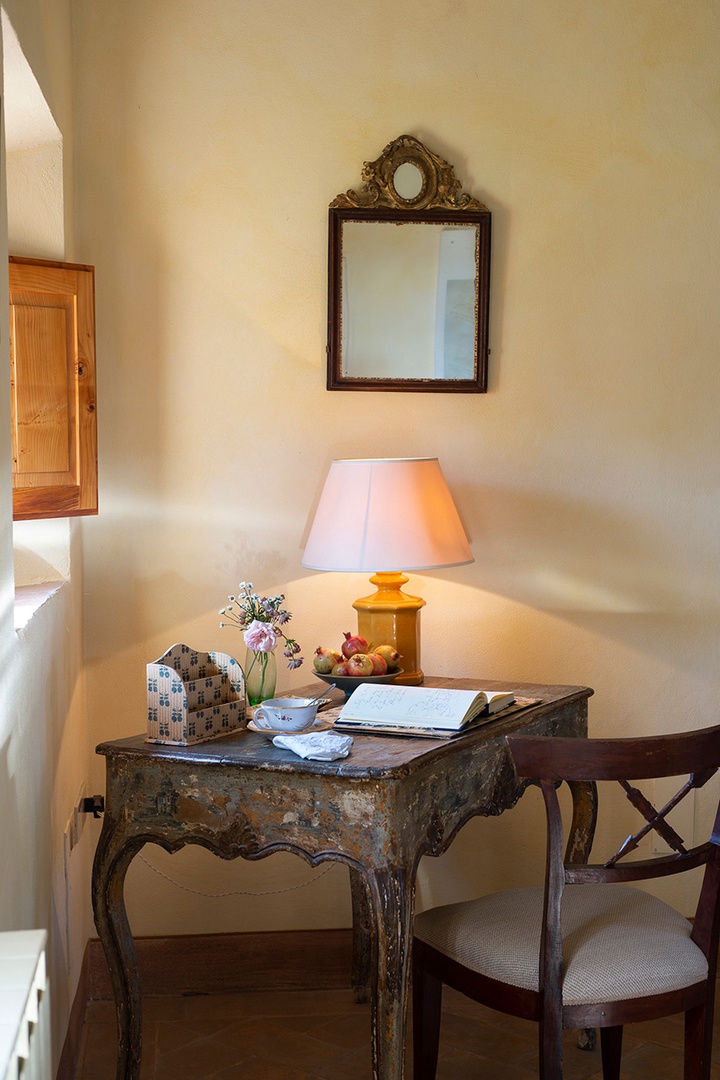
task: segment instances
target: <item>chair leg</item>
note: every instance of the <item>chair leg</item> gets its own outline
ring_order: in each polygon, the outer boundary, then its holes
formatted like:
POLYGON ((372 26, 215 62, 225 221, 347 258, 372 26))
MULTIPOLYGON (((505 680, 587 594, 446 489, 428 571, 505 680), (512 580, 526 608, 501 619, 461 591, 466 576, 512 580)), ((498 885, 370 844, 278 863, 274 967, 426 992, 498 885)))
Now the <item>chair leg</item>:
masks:
POLYGON ((541 1010, 538 1026, 539 1052, 538 1064, 539 1068, 539 1080, 563 1080, 563 1047, 562 1043, 563 1031, 561 1013, 547 1000, 541 1010))
POLYGON ((622 1047, 623 1025, 602 1028, 600 1033, 601 1041, 601 1052, 603 1080, 620 1080, 620 1067, 622 1047))
POLYGON ((415 963, 413 970, 413 1080, 435 1080, 437 1068, 439 1045, 442 993, 442 982, 415 963))
POLYGON ((685 1012, 684 1069, 684 1080, 709 1080, 710 1074, 712 1035, 712 1023, 708 1023, 706 1004, 702 1004, 685 1012))

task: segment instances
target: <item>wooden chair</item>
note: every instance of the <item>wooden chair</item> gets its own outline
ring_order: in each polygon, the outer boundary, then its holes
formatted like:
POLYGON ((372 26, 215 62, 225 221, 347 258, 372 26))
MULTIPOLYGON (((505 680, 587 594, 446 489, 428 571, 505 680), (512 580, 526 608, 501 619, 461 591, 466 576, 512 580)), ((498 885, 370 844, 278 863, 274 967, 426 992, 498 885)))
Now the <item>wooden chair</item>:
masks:
POLYGON ((562 1029, 600 1028, 603 1080, 619 1079, 623 1024, 685 1013, 684 1080, 709 1080, 718 940, 720 867, 720 807, 709 841, 688 849, 665 817, 686 795, 705 784, 720 766, 720 726, 695 732, 647 738, 587 740, 513 735, 507 739, 519 776, 538 780, 544 796, 547 820, 547 859, 545 887, 510 890, 425 911, 416 917, 413 968, 414 1080, 435 1080, 443 982, 492 1009, 539 1022, 540 1080, 562 1080, 562 1029), (605 864, 569 864, 563 857, 563 826, 557 792, 559 781, 618 781, 645 822, 605 864), (625 883, 665 877, 704 866, 699 900, 692 924, 666 903, 625 883), (666 805, 658 811, 631 781, 689 774, 689 779, 666 805), (654 829, 672 849, 672 854, 622 861, 654 829))

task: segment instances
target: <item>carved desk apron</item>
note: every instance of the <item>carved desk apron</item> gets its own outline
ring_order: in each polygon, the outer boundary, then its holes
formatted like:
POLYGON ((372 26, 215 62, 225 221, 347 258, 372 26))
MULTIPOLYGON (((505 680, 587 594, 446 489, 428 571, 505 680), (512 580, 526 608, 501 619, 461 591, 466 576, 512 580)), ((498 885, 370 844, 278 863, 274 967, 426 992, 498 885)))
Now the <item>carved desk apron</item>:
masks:
MULTIPOLYGON (((350 870, 354 919, 353 986, 360 1001, 369 985, 372 1019, 372 1055, 374 1080, 400 1080, 404 1075, 404 1040, 416 868, 421 855, 444 853, 461 826, 475 815, 496 815, 516 804, 524 788, 514 772, 504 736, 511 732, 586 737, 588 688, 426 678, 425 685, 467 688, 512 689, 541 703, 450 740, 357 735, 349 758, 333 762, 312 762, 275 747, 262 735, 244 730, 205 744, 183 747, 149 744, 142 735, 100 744, 96 751, 106 757, 107 780, 106 811, 93 869, 93 903, 96 925, 111 973, 119 1030, 117 1080, 139 1080, 141 1045, 141 988, 123 894, 127 867, 146 843, 155 843, 172 853, 188 843, 200 844, 224 859, 259 859, 280 850, 295 852, 313 865, 329 859, 346 863, 350 870)), ((582 851, 593 835, 595 807, 593 793, 581 787, 574 791, 576 843, 582 851)))

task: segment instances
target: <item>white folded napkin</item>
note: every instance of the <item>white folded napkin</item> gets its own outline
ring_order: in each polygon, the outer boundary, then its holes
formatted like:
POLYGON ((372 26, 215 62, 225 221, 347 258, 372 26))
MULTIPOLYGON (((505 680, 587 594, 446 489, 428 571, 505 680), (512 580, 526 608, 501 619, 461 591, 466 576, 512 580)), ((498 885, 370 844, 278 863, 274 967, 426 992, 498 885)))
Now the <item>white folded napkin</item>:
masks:
POLYGON ((334 734, 330 732, 319 732, 295 735, 291 734, 277 736, 272 740, 273 745, 290 750, 302 758, 323 761, 347 757, 354 740, 352 736, 334 734))

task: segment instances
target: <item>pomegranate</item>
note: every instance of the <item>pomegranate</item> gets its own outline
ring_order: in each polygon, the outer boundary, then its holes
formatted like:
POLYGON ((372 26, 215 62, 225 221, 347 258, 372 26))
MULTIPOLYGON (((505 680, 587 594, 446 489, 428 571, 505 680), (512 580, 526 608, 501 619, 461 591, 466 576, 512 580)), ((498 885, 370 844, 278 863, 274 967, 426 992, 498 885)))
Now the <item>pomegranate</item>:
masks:
POLYGON ((360 652, 356 652, 350 657, 346 664, 348 675, 355 677, 366 677, 373 674, 373 663, 369 655, 360 652))
POLYGON ((386 661, 388 673, 397 670, 401 657, 393 645, 386 644, 381 645, 374 649, 374 652, 383 658, 386 661))
POLYGON ((314 651, 313 664, 315 671, 321 674, 329 674, 333 668, 342 658, 340 653, 333 649, 320 646, 314 651))
POLYGON ((333 666, 331 673, 334 676, 346 676, 349 674, 347 661, 340 661, 333 666))
POLYGON ((362 637, 358 635, 353 635, 349 632, 344 632, 344 641, 341 646, 342 653, 345 658, 349 659, 354 655, 358 653, 366 653, 368 648, 368 642, 362 637))
POLYGON ((374 652, 369 654, 368 653, 373 665, 373 675, 376 676, 387 674, 387 665, 386 661, 381 654, 374 652))

